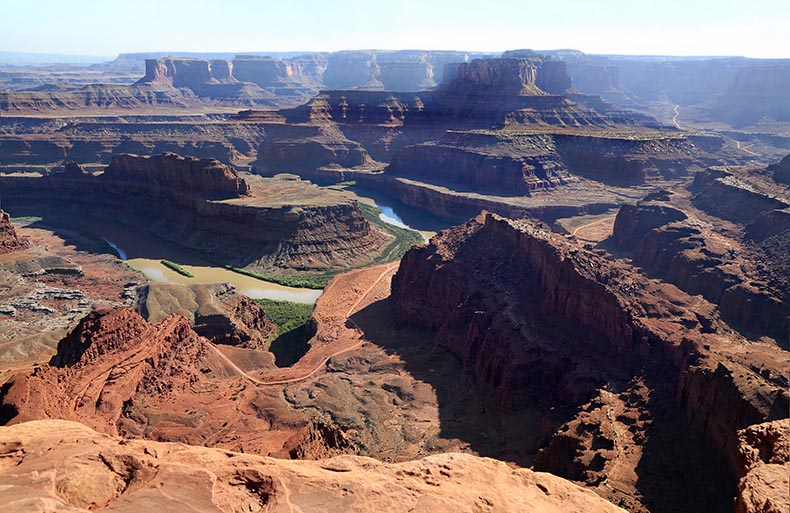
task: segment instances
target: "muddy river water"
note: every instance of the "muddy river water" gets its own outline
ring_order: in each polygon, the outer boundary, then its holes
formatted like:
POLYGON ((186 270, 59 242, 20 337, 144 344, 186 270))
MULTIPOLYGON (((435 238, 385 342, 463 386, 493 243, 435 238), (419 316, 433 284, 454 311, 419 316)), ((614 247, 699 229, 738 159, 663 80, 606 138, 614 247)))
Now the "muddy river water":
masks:
MULTIPOLYGON (((113 220, 75 219, 74 222, 100 237, 117 251, 129 266, 143 273, 151 280, 189 284, 228 282, 234 285, 238 291, 252 298, 264 298, 305 303, 314 303, 323 291, 283 286, 236 273, 208 262, 179 246, 113 220), (182 275, 163 265, 160 260, 169 260, 177 263, 194 275, 192 279, 182 275)), ((382 210, 381 219, 390 224, 419 231, 426 240, 438 230, 447 227, 449 223, 427 216, 416 209, 408 207, 389 197, 373 191, 351 187, 348 191, 356 196, 359 201, 377 206, 382 210)))

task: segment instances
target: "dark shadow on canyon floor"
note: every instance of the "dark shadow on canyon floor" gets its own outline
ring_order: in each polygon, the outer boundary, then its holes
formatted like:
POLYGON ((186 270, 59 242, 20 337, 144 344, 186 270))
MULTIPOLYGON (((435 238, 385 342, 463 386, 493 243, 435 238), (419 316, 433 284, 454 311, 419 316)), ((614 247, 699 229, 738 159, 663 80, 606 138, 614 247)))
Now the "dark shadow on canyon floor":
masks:
POLYGON ((155 260, 168 259, 183 265, 205 266, 210 264, 195 251, 181 247, 141 228, 125 222, 120 214, 109 209, 89 211, 78 206, 59 203, 52 205, 14 203, 9 206, 15 217, 36 217, 41 219, 27 225, 31 228, 40 228, 52 231, 68 245, 74 246, 76 250, 97 253, 117 254, 108 241, 124 252, 127 260, 139 258, 155 260))
MULTIPOLYGON (((538 450, 548 444, 550 434, 574 414, 581 404, 570 407, 562 413, 542 411, 536 406, 525 405, 506 411, 497 408, 479 387, 471 370, 465 368, 461 360, 436 343, 435 336, 427 330, 405 324, 394 317, 390 298, 372 304, 353 315, 351 320, 362 330, 367 340, 391 354, 396 354, 404 361, 406 370, 416 379, 428 383, 435 389, 438 402, 441 438, 462 440, 479 455, 513 462, 522 466, 531 466, 538 450)), ((643 455, 635 469, 637 494, 652 513, 732 512, 737 484, 724 459, 693 433, 684 413, 674 404, 673 385, 663 381, 657 372, 652 381, 653 395, 647 409, 655 421, 648 431, 643 446, 643 455)))
POLYGON ((426 330, 398 322, 392 315, 391 303, 388 299, 373 303, 352 316, 352 320, 363 332, 366 339, 391 354, 397 354, 404 361, 406 369, 414 378, 429 384, 434 388, 438 400, 442 438, 463 440, 473 450, 481 455, 511 461, 523 466, 531 464, 538 446, 537 439, 540 415, 525 408, 515 412, 499 412, 480 390, 472 372, 464 367, 463 362, 444 348, 435 344, 433 334, 426 330))
POLYGON ((270 345, 269 350, 275 357, 275 363, 278 368, 290 367, 306 354, 309 349, 308 341, 305 332, 307 328, 303 325, 298 328, 278 336, 270 345))
POLYGON ((637 488, 644 498, 643 502, 653 513, 689 512, 708 512, 725 513, 734 511, 734 498, 737 492, 737 481, 730 471, 726 459, 701 438, 693 434, 692 427, 685 414, 675 406, 674 398, 660 378, 655 378, 651 387, 649 378, 646 383, 654 390, 647 407, 654 419, 653 425, 647 429, 642 457, 634 469, 638 479, 637 488))

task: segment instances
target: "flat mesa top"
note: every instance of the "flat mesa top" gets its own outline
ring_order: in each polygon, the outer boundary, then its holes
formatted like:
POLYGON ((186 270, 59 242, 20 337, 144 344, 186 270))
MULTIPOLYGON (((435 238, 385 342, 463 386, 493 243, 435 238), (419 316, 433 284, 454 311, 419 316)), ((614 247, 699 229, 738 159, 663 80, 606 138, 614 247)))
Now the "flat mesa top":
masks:
POLYGON ((280 175, 270 178, 239 172, 239 176, 245 179, 250 187, 251 195, 246 197, 216 200, 217 203, 226 203, 257 207, 275 208, 288 206, 305 207, 324 207, 351 204, 353 200, 352 196, 344 192, 318 186, 306 180, 299 179, 293 175, 280 175))

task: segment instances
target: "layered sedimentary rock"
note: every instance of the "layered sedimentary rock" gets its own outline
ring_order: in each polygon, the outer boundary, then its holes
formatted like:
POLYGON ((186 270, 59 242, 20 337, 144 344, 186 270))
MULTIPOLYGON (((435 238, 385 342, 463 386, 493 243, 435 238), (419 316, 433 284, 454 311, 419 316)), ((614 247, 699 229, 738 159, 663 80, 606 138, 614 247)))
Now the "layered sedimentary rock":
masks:
MULTIPOLYGON (((551 443, 542 458, 542 468, 583 480, 614 500, 634 501, 648 507, 662 493, 637 482, 633 473, 618 477, 631 492, 613 492, 594 475, 612 465, 633 469, 639 460, 643 469, 662 460, 652 460, 643 437, 657 437, 660 430, 693 431, 728 461, 734 474, 737 467, 737 430, 766 420, 787 417, 788 398, 780 369, 787 356, 777 347, 764 346, 748 356, 747 344, 719 323, 714 305, 643 277, 630 268, 528 222, 508 220, 488 214, 436 236, 429 245, 407 252, 391 285, 396 311, 406 321, 434 330, 438 343, 457 355, 474 372, 481 387, 488 390, 497 409, 512 410, 528 404, 546 412, 540 425, 551 434, 561 423, 590 411, 584 404, 607 387, 625 390, 640 376, 651 398, 643 403, 645 415, 656 417, 641 439, 635 438, 642 456, 628 457, 619 440, 609 455, 590 437, 589 457, 580 457, 574 467, 567 464, 576 457, 576 443, 551 443), (687 420, 671 419, 671 411, 682 412, 687 420)), ((717 472, 716 456, 710 456, 699 472, 717 472)), ((605 402, 629 401, 627 392, 619 399, 602 397, 605 402)), ((693 470, 681 480, 694 481, 693 470)), ((623 426, 631 425, 627 414, 623 426)), ((581 439, 569 429, 572 439, 581 439)))
POLYGON ((90 111, 99 112, 107 110, 138 111, 162 108, 194 109, 200 106, 200 99, 190 89, 178 89, 158 84, 137 86, 92 84, 75 90, 50 92, 51 91, 23 91, 5 92, 0 94, 0 109, 6 112, 21 114, 33 114, 57 112, 65 113, 90 111))
MULTIPOLYGON (((605 96, 614 93, 615 95, 621 91, 620 72, 618 67, 612 64, 607 57, 587 55, 579 51, 571 50, 541 52, 553 58, 562 60, 565 64, 568 74, 571 78, 574 89, 591 94, 597 94, 605 96)), ((534 55, 536 53, 529 50, 511 50, 503 53, 503 57, 517 57, 534 55)))
POLYGON ((555 149, 551 136, 532 135, 507 137, 487 134, 458 133, 447 137, 439 142, 409 146, 397 154, 387 169, 386 174, 417 179, 429 183, 449 185, 456 189, 473 191, 482 193, 491 192, 514 195, 528 195, 535 190, 556 187, 577 180, 568 173, 555 149))
MULTIPOLYGON (((632 185, 651 181, 677 178, 688 175, 690 169, 697 169, 717 162, 720 157, 702 150, 693 142, 685 137, 677 137, 670 135, 655 137, 611 137, 591 135, 558 135, 556 139, 557 149, 572 172, 579 175, 615 185, 632 185)), ((715 136, 710 139, 718 140, 720 145, 721 138, 715 136)))
POLYGON ((352 89, 358 87, 364 89, 383 89, 383 85, 377 80, 381 69, 378 65, 376 53, 371 51, 345 51, 332 54, 329 58, 327 69, 323 79, 327 87, 333 89, 352 89))
MULTIPOLYGON (((449 116, 452 123, 458 126, 468 125, 488 128, 498 126, 538 125, 561 127, 612 127, 614 123, 609 111, 611 107, 603 102, 586 106, 583 101, 575 101, 569 97, 571 82, 563 62, 540 58, 503 58, 499 59, 478 59, 452 67, 456 70, 452 75, 446 70, 445 81, 437 91, 433 115, 449 116), (491 101, 493 95, 497 101, 491 101)), ((580 95, 577 100, 585 100, 580 95)))
MULTIPOLYGON (((78 421, 104 433, 133 438, 178 441, 196 445, 217 446, 265 454, 277 453, 298 446, 309 426, 309 415, 291 412, 259 390, 245 392, 248 384, 239 377, 239 369, 225 354, 192 328, 188 319, 179 315, 171 315, 158 322, 149 323, 129 307, 92 311, 61 341, 49 364, 40 366, 35 371, 13 375, 2 391, 2 424, 16 424, 34 419, 54 418, 78 421), (263 404, 280 412, 274 416, 270 413, 250 414, 263 404)), ((352 446, 333 447, 316 436, 307 450, 328 455, 354 451, 352 446)), ((233 349, 260 367, 271 355, 264 351, 233 349)))
POLYGON ((769 118, 776 121, 790 121, 790 64, 783 64, 747 66, 740 69, 729 88, 722 95, 716 99, 713 110, 713 115, 735 127, 741 127, 753 124, 764 118, 769 118))
POLYGON ((222 60, 211 61, 199 59, 151 59, 145 61, 146 69, 145 75, 139 83, 155 83, 169 85, 176 87, 188 87, 206 83, 212 80, 218 82, 231 80, 228 65, 221 65, 222 60))
POLYGON ((536 124, 559 127, 611 127, 618 124, 658 127, 655 120, 615 108, 610 104, 594 97, 570 93, 570 81, 562 62, 535 58, 491 59, 487 58, 449 67, 445 74, 445 81, 437 90, 414 93, 370 91, 326 91, 304 106, 281 111, 288 121, 294 123, 334 121, 342 127, 355 124, 401 126, 417 129, 429 126, 440 126, 446 128, 474 127, 485 128, 536 124))
POLYGON ((620 208, 614 227, 613 238, 620 247, 626 249, 633 249, 649 231, 672 222, 683 220, 687 218, 686 214, 679 210, 668 205, 643 203, 639 205, 625 205, 620 208))
POLYGON ((157 324, 150 325, 138 314, 128 309, 119 309, 93 312, 83 319, 75 329, 58 344, 58 350, 48 366, 42 367, 33 375, 14 378, 4 394, 6 421, 12 419, 16 423, 45 416, 58 418, 78 420, 106 432, 115 433, 126 431, 122 424, 126 422, 140 429, 141 418, 121 419, 131 397, 139 394, 162 401, 170 394, 187 392, 202 379, 198 367, 208 354, 207 341, 194 332, 185 318, 176 316, 169 317, 157 324))
MULTIPOLYGON (((435 91, 415 93, 395 93, 372 91, 325 91, 305 105, 279 112, 287 123, 307 123, 324 127, 321 138, 273 138, 262 144, 254 170, 268 174, 289 169, 314 179, 360 179, 375 185, 376 179, 353 175, 338 175, 335 170, 377 169, 390 160, 385 176, 402 177, 457 189, 518 196, 576 181, 571 173, 615 185, 629 185, 684 176, 689 170, 720 161, 709 153, 722 145, 721 137, 660 134, 655 120, 618 109, 598 98, 572 93, 563 62, 533 57, 476 60, 447 69, 445 83, 435 91)), ((248 124, 260 116, 252 111, 234 118, 248 124)), ((379 186, 389 189, 386 177, 379 186)), ((260 115, 261 123, 272 117, 260 115)))
MULTIPOLYGON (((9 133, 0 139, 0 154, 4 167, 14 169, 17 165, 34 166, 40 171, 62 165, 64 161, 73 161, 83 164, 109 164, 113 156, 118 153, 155 154, 173 152, 186 156, 217 159, 226 164, 235 163, 247 155, 256 151, 260 140, 269 135, 270 129, 257 126, 218 124, 209 117, 201 116, 165 116, 128 120, 117 118, 83 118, 53 122, 45 118, 25 118, 25 122, 8 123, 9 133)), ((275 135, 277 127, 270 130, 275 135)))
POLYGON ((187 89, 202 97, 238 103, 243 102, 250 104, 270 104, 306 99, 311 91, 316 91, 321 83, 322 74, 326 67, 326 58, 321 54, 284 60, 275 58, 247 55, 237 56, 234 60, 216 59, 212 60, 181 58, 146 59, 146 74, 137 84, 155 84, 187 89))
POLYGON ((303 102, 323 88, 340 89, 418 91, 434 87, 442 78, 442 68, 448 62, 464 62, 468 55, 458 52, 422 52, 342 51, 328 54, 307 54, 282 58, 253 55, 239 55, 232 59, 201 59, 186 57, 160 57, 145 60, 145 76, 135 84, 186 89, 199 97, 229 103, 255 105, 291 104, 303 102))
POLYGON ((503 58, 501 59, 477 59, 454 67, 455 75, 448 84, 448 88, 459 92, 472 91, 476 94, 532 95, 539 94, 565 94, 571 86, 571 81, 565 70, 564 62, 534 58, 503 58))
MULTIPOLYGON (((787 95, 790 63, 787 59, 752 59, 740 57, 719 58, 707 57, 678 58, 649 56, 638 58, 586 54, 573 50, 548 50, 539 53, 564 62, 576 90, 589 94, 599 95, 618 105, 644 112, 667 112, 664 119, 677 121, 682 127, 701 125, 723 127, 723 123, 739 130, 749 127, 758 127, 764 134, 756 135, 751 128, 744 137, 770 144, 770 136, 786 131, 780 127, 788 121, 790 99, 787 95)), ((538 57, 538 53, 528 50, 514 50, 503 53, 503 57, 538 57)), ((775 147, 787 149, 783 143, 775 147)))
POLYGON ((10 214, 0 209, 0 254, 7 253, 29 247, 29 242, 25 239, 18 236, 14 226, 11 222, 11 218, 10 214))
POLYGON ((231 168, 214 160, 189 158, 170 153, 153 156, 140 156, 125 154, 115 156, 104 172, 105 179, 112 182, 113 186, 131 193, 142 193, 155 198, 172 199, 177 197, 193 199, 198 198, 214 198, 218 199, 237 198, 250 195, 249 185, 231 168))
POLYGON ((325 166, 345 168, 354 168, 361 167, 371 164, 372 160, 367 152, 360 144, 342 137, 338 138, 320 137, 301 139, 279 139, 264 143, 260 149, 258 159, 255 165, 255 172, 266 176, 284 172, 296 173, 318 169, 325 166))
POLYGON ((368 458, 345 456, 317 461, 286 461, 220 450, 149 441, 123 441, 97 433, 77 423, 61 421, 37 421, 6 428, 0 433, 3 460, 9 463, 0 473, 0 501, 19 513, 48 510, 133 512, 139 510, 213 512, 284 512, 296 509, 305 513, 324 511, 391 512, 413 509, 440 513, 477 511, 504 512, 527 510, 544 513, 575 512, 603 513, 624 511, 576 485, 549 474, 520 469, 514 470, 494 460, 461 454, 444 454, 400 464, 384 463, 368 458))
POLYGON ((699 168, 708 161, 685 140, 670 137, 633 139, 587 135, 541 134, 510 134, 506 132, 493 134, 473 133, 450 133, 437 141, 408 146, 395 155, 386 170, 386 174, 442 185, 458 190, 470 190, 481 193, 494 192, 511 196, 526 195, 542 190, 548 190, 579 181, 579 176, 613 185, 629 185, 660 181, 686 175, 690 168, 699 168))
POLYGON ((737 222, 747 222, 770 210, 789 208, 790 203, 782 198, 776 197, 769 191, 759 190, 739 176, 729 171, 725 168, 712 168, 696 174, 691 189, 695 193, 694 202, 696 206, 719 217, 737 222))
POLYGON ((787 331, 790 327, 790 306, 787 302, 787 258, 779 249, 790 233, 790 224, 782 213, 783 202, 778 197, 761 194, 758 190, 721 169, 713 169, 698 173, 693 186, 693 202, 709 212, 741 223, 737 229, 717 230, 716 226, 725 223, 714 218, 706 223, 699 220, 700 213, 690 206, 684 211, 672 206, 675 201, 668 195, 621 207, 615 220, 613 239, 620 248, 630 252, 634 261, 651 275, 667 280, 690 294, 699 294, 720 307, 721 315, 734 326, 751 334, 769 335, 784 347, 788 346, 787 331))
POLYGON ((393 91, 409 91, 414 90, 419 91, 429 89, 437 85, 434 73, 434 66, 429 62, 422 61, 410 62, 392 61, 394 62, 379 62, 380 73, 378 78, 384 88, 393 91))
POLYGON ((187 158, 172 154, 150 157, 118 155, 103 173, 96 175, 85 172, 75 165, 68 166, 64 172, 42 177, 0 177, 4 189, 10 193, 10 200, 22 202, 35 198, 81 206, 102 215, 109 211, 164 238, 224 259, 237 266, 261 269, 324 269, 368 262, 384 243, 384 237, 370 227, 356 203, 342 196, 323 191, 308 183, 283 180, 264 181, 256 177, 254 186, 238 176, 234 170, 214 160, 187 158))
POLYGON ((237 56, 232 62, 232 75, 239 80, 252 83, 265 88, 278 88, 274 91, 281 91, 286 88, 299 88, 316 89, 320 86, 322 77, 327 65, 326 57, 319 54, 314 55, 307 55, 286 60, 265 57, 249 56, 237 56))

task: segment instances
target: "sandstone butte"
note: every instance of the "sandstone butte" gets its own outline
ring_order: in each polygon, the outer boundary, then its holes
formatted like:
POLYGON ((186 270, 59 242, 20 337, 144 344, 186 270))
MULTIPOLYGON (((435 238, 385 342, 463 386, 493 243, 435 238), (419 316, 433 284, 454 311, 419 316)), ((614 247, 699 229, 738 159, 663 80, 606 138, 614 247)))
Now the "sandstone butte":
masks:
POLYGON ((55 420, 29 422, 0 429, 0 501, 8 511, 86 512, 91 511, 135 512, 139 511, 213 513, 271 512, 294 513, 388 512, 405 511, 432 513, 481 512, 589 513, 624 512, 590 491, 550 474, 514 468, 496 460, 464 454, 440 454, 405 463, 390 464, 359 456, 343 456, 317 461, 281 460, 214 449, 143 440, 126 440, 100 434, 76 422, 55 420))

